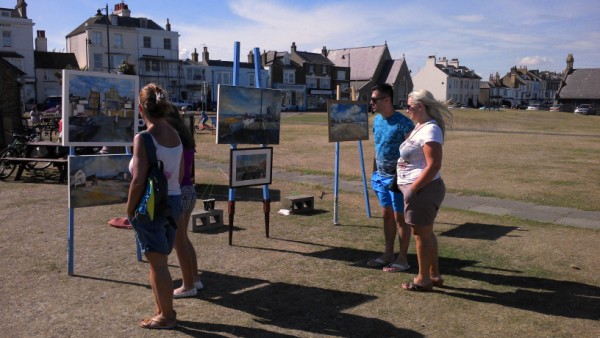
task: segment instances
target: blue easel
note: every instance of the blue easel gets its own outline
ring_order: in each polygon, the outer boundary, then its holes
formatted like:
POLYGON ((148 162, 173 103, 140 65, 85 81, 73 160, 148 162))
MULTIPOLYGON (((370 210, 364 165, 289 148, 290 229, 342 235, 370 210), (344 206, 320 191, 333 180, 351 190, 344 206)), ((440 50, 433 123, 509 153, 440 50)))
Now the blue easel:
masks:
MULTIPOLYGON (((232 245, 235 209, 235 188, 229 188, 228 208, 229 230, 229 245, 232 245)), ((271 202, 269 188, 266 183, 263 187, 263 209, 265 217, 265 229, 266 237, 269 238, 269 225, 270 203, 271 202)), ((239 48, 241 43, 236 41, 234 44, 233 78, 233 86, 239 86, 239 72, 240 64, 239 59, 240 53, 239 48)), ((260 88, 261 84, 261 73, 260 48, 254 48, 254 56, 255 76, 256 88, 260 88)), ((237 148, 235 144, 231 144, 230 146, 232 150, 237 148)), ((265 147, 264 143, 261 147, 265 147)))

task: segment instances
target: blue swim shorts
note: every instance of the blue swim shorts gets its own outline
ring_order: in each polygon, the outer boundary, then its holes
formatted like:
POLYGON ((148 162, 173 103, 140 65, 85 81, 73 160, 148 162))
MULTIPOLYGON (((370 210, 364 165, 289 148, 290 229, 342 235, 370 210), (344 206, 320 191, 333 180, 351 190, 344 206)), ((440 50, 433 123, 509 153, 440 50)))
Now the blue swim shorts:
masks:
POLYGON ((389 190, 388 187, 392 181, 394 177, 386 177, 380 176, 378 172, 374 172, 372 176, 371 182, 371 186, 373 190, 376 194, 378 198, 379 202, 382 207, 388 207, 392 206, 394 211, 401 214, 404 210, 404 202, 402 193, 396 193, 389 190))

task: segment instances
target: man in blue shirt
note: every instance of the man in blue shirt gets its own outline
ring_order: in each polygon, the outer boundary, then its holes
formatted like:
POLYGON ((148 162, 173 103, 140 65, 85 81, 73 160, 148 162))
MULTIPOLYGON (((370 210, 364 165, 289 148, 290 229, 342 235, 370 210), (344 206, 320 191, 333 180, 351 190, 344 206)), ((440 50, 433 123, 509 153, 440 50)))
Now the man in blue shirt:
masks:
POLYGON ((393 109, 393 87, 388 84, 379 84, 372 88, 370 102, 373 110, 379 113, 374 117, 373 132, 375 147, 375 153, 374 170, 371 183, 372 188, 378 197, 379 202, 382 208, 385 245, 385 252, 379 257, 368 261, 367 265, 373 267, 382 267, 385 272, 400 272, 408 269, 407 253, 411 234, 411 230, 404 220, 404 206, 402 193, 390 191, 389 186, 395 175, 400 145, 414 128, 413 121, 393 109), (398 235, 400 248, 398 256, 394 257, 395 236, 398 235))

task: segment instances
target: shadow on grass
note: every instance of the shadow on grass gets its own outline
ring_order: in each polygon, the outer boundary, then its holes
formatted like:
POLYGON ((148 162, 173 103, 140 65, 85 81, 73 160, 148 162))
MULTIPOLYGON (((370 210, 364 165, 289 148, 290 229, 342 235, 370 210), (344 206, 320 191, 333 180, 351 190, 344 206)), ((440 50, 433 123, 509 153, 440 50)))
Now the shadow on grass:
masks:
POLYGON ((519 227, 503 226, 490 224, 468 223, 464 223, 450 230, 442 232, 438 235, 441 236, 459 238, 463 238, 487 240, 496 240, 509 234, 514 231, 522 231, 519 227))
MULTIPOLYGON (((227 202, 229 198, 229 187, 225 185, 211 184, 195 184, 196 195, 198 199, 215 199, 215 201, 223 202, 227 202)), ((254 186, 252 187, 243 187, 235 189, 235 200, 254 201, 263 201, 263 186, 254 186)), ((280 201, 281 195, 280 190, 274 189, 269 189, 269 195, 271 202, 276 202, 280 201)))
MULTIPOLYGON (((446 284, 445 288, 435 288, 451 297, 455 297, 475 301, 517 308, 543 314, 563 317, 600 320, 600 287, 583 283, 530 276, 523 276, 521 271, 495 267, 481 267, 477 260, 466 260, 444 257, 439 257, 439 264, 444 276, 453 276, 461 279, 486 283, 493 287, 488 288, 484 285, 478 288, 446 284), (489 270, 491 272, 471 271, 472 267, 489 270)), ((322 249, 309 253, 275 249, 247 247, 262 250, 271 250, 279 252, 295 253, 304 256, 337 261, 348 262, 350 266, 373 269, 365 265, 367 260, 379 256, 379 252, 340 247, 331 247, 314 243, 310 243, 280 238, 271 239, 324 247, 322 249)), ((417 274, 417 256, 409 254, 407 259, 412 267, 408 272, 417 274)))
MULTIPOLYGON (((374 300, 373 296, 349 292, 282 283, 272 283, 267 280, 263 280, 226 275, 205 271, 202 276, 207 285, 218 285, 218 288, 207 288, 201 292, 200 297, 205 301, 238 311, 243 311, 253 316, 256 322, 265 325, 274 326, 284 329, 301 331, 314 334, 345 337, 380 337, 384 336, 405 337, 423 337, 412 330, 400 329, 382 320, 343 313, 349 309, 374 300)), ((217 325, 186 321, 180 322, 181 330, 192 335, 225 332, 238 336, 288 337, 288 335, 257 329, 235 326, 217 325)))

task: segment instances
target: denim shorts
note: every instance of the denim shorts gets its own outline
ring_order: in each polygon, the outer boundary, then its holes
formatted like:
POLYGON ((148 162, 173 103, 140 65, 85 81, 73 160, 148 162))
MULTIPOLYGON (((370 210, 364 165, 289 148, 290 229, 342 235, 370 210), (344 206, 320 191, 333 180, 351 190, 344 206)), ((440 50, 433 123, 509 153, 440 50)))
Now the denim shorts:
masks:
POLYGON ((171 253, 175 239, 176 225, 181 215, 181 195, 169 195, 168 200, 172 215, 175 225, 170 223, 166 217, 159 217, 148 223, 142 223, 135 217, 129 220, 130 223, 135 231, 136 239, 138 242, 143 253, 150 252, 155 252, 167 255, 171 253))
POLYGON ((379 202, 382 207, 388 207, 392 206, 394 211, 398 213, 402 213, 404 209, 404 201, 402 193, 397 193, 390 191, 388 187, 392 181, 394 177, 383 177, 378 174, 378 172, 374 172, 372 176, 371 182, 371 186, 373 190, 376 194, 378 198, 379 202))

